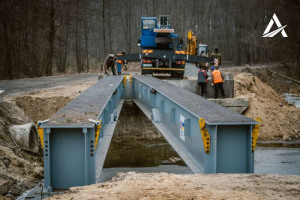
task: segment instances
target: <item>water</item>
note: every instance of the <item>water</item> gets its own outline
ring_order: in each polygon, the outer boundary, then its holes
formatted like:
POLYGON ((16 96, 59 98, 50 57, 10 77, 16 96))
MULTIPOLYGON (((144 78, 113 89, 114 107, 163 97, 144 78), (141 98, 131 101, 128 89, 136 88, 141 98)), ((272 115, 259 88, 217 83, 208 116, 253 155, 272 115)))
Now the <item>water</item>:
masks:
POLYGON ((284 97, 286 101, 293 104, 298 108, 300 108, 300 94, 296 94, 284 93, 284 97))
POLYGON ((272 147, 257 147, 255 151, 255 156, 254 173, 259 174, 289 174, 300 175, 300 148, 272 147))
POLYGON ((144 140, 131 141, 133 140, 123 139, 121 140, 112 140, 105 162, 103 170, 102 169, 100 180, 97 182, 103 182, 111 180, 115 176, 120 172, 125 172, 134 171, 143 173, 162 172, 180 174, 193 174, 193 173, 180 158, 175 151, 166 141, 144 140))
MULTIPOLYGON (((118 172, 122 172, 135 171, 144 173, 159 172, 163 172, 179 174, 192 174, 192 172, 185 164, 182 160, 173 163, 174 158, 180 158, 169 144, 165 141, 149 141, 145 140, 143 141, 113 141, 110 147, 99 182, 104 182, 109 180, 113 177, 117 175, 118 172)), ((289 145, 293 148, 287 148, 288 144, 283 147, 275 147, 268 144, 269 147, 258 146, 255 151, 255 160, 254 173, 261 174, 289 174, 300 175, 300 148, 296 148, 292 145, 289 145)))
POLYGON ((164 140, 135 140, 129 139, 115 140, 113 139, 110 145, 108 153, 104 164, 104 168, 121 167, 156 167, 162 164, 176 164, 181 166, 185 166, 185 164, 180 158, 172 147, 164 140), (174 159, 180 159, 176 163, 174 159))

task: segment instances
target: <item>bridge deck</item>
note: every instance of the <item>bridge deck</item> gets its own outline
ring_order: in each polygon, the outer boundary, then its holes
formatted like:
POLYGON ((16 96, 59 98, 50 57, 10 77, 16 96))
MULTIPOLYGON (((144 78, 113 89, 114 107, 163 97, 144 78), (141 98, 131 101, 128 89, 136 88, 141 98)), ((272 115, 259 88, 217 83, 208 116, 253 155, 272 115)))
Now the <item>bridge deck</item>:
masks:
POLYGON ((60 110, 50 118, 49 122, 42 125, 43 128, 60 127, 80 127, 80 128, 84 127, 88 128, 91 127, 95 125, 87 120, 92 119, 96 120, 99 119, 99 115, 103 110, 110 99, 111 95, 120 84, 123 79, 123 76, 109 76, 100 80, 81 94, 60 110))
POLYGON ((243 115, 236 113, 231 110, 219 105, 200 96, 178 87, 161 80, 152 77, 144 76, 134 76, 134 78, 140 81, 153 88, 176 103, 192 113, 197 117, 201 117, 205 119, 207 124, 256 124, 255 121, 243 115))

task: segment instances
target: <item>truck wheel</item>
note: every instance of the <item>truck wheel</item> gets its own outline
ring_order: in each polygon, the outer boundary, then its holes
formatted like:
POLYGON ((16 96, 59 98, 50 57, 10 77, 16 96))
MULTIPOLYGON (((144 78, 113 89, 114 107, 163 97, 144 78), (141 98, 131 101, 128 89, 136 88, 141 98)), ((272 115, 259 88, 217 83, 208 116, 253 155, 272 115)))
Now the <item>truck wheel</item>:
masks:
POLYGON ((178 74, 175 72, 171 72, 171 78, 178 78, 178 74))

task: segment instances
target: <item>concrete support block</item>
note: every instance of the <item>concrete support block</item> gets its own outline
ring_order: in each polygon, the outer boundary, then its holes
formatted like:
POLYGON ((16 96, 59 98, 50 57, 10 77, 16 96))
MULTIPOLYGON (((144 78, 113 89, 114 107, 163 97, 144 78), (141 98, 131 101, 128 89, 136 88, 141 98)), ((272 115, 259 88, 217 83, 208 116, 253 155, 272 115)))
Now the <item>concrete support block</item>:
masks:
POLYGON ((249 106, 249 99, 247 98, 229 98, 225 99, 208 99, 216 103, 232 110, 236 112, 241 114, 246 111, 246 110, 249 106))
MULTIPOLYGON (((191 92, 195 93, 200 95, 200 87, 198 84, 196 79, 185 79, 181 80, 164 80, 169 83, 180 87, 190 91, 191 92)), ((234 96, 234 80, 232 79, 227 79, 223 84, 224 89, 225 93, 225 98, 233 98, 234 96)), ((207 98, 214 98, 214 88, 211 84, 211 80, 209 78, 207 85, 207 98)), ((219 90, 218 98, 221 98, 221 93, 219 90)), ((227 77, 231 77, 230 75, 226 76, 227 77)))

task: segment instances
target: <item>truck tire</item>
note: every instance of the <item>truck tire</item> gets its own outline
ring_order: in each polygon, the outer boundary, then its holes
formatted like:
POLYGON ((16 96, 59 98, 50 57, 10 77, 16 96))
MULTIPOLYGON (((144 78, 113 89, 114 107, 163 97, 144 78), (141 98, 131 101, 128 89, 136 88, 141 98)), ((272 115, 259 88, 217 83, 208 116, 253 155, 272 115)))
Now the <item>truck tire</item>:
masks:
POLYGON ((176 72, 171 72, 171 78, 183 79, 184 78, 184 74, 183 74, 176 72))
POLYGON ((171 78, 178 78, 178 73, 176 72, 171 72, 171 78))

